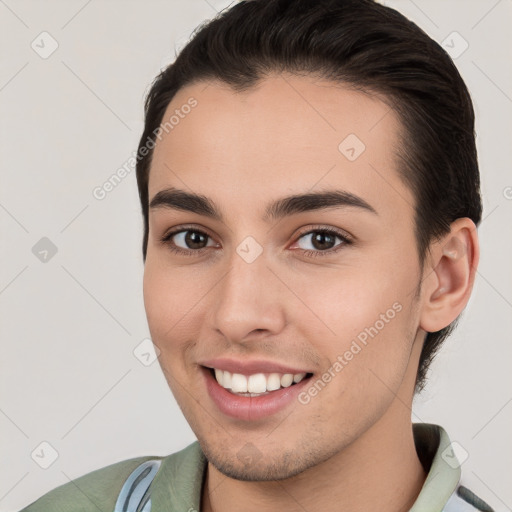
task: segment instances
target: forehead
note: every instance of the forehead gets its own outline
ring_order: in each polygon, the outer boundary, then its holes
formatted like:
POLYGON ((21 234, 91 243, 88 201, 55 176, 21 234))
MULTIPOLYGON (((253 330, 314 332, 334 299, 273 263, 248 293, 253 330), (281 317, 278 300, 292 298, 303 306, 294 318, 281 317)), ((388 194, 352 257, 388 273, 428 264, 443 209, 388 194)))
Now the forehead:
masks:
POLYGON ((401 126, 394 111, 380 98, 329 81, 283 74, 269 77, 245 92, 235 92, 227 84, 216 82, 201 82, 181 88, 168 106, 162 120, 162 125, 172 118, 172 128, 164 131, 154 150, 149 181, 149 200, 160 190, 170 186, 190 189, 223 202, 235 196, 257 209, 263 198, 310 191, 320 188, 340 188, 363 197, 377 208, 392 209, 399 215, 400 208, 411 209, 414 199, 399 177, 395 154, 401 126))

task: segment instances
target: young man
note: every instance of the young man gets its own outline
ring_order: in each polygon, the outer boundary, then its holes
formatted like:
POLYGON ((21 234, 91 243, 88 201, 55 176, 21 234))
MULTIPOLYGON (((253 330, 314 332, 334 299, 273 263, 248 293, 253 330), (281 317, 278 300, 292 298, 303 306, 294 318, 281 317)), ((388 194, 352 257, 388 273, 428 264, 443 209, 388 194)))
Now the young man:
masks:
POLYGON ((427 367, 469 300, 479 258, 477 232, 481 211, 473 109, 467 89, 448 55, 426 34, 396 11, 368 0, 256 0, 239 3, 199 30, 173 63, 158 76, 147 98, 145 128, 139 147, 137 176, 144 219, 144 298, 149 326, 164 375, 198 441, 175 455, 130 459, 98 470, 49 492, 24 511, 115 510, 229 512, 233 511, 378 510, 384 512, 494 510, 463 485, 460 468, 446 432, 440 426, 410 423, 413 394, 424 386, 427 367))

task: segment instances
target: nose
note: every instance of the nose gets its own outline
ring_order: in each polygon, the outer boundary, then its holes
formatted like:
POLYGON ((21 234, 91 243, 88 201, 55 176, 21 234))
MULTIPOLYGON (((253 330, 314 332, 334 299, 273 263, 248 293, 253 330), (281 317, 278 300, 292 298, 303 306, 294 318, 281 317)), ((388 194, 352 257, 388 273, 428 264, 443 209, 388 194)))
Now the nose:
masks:
POLYGON ((231 343, 244 343, 255 337, 261 338, 278 333, 286 326, 286 309, 284 303, 286 296, 283 284, 269 267, 264 253, 250 263, 246 261, 234 250, 228 271, 215 288, 213 296, 212 318, 213 328, 231 343))

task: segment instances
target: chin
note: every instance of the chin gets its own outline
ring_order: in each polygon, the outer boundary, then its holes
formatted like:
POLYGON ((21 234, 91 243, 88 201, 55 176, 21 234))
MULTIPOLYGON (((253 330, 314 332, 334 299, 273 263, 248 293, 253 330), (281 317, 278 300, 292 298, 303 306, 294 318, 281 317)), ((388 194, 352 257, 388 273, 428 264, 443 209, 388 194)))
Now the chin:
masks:
POLYGON ((273 481, 289 479, 318 464, 328 459, 329 455, 322 456, 319 452, 301 454, 297 447, 293 450, 276 453, 273 448, 270 454, 262 453, 256 446, 249 442, 236 452, 231 448, 225 451, 218 445, 212 451, 211 447, 200 441, 201 447, 209 463, 213 465, 219 472, 230 478, 242 481, 273 481))
POLYGON ((288 479, 302 472, 308 468, 299 467, 293 464, 292 465, 273 461, 260 461, 256 464, 244 463, 238 461, 229 460, 224 457, 220 459, 214 459, 207 457, 208 461, 220 472, 224 475, 233 479, 244 481, 260 482, 265 481, 275 481, 288 479))

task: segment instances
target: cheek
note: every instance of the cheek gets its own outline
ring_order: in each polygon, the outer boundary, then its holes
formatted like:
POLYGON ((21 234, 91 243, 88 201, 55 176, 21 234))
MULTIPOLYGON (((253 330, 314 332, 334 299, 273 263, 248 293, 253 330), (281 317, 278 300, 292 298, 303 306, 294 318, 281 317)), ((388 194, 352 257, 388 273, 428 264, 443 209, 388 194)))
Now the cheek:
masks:
MULTIPOLYGON (((295 277, 294 283, 303 303, 309 307, 295 307, 292 323, 301 327, 303 337, 315 346, 315 350, 322 356, 322 364, 326 370, 338 361, 338 372, 331 368, 331 373, 345 376, 338 380, 340 387, 349 382, 353 393, 365 393, 363 388, 372 389, 383 384, 378 382, 379 378, 393 386, 399 382, 406 370, 409 354, 414 340, 416 316, 411 288, 418 277, 416 269, 412 263, 391 269, 383 259, 341 269, 325 275, 295 277)), ((389 265, 393 259, 387 259, 389 265)))
POLYGON ((317 333, 315 337, 317 341, 325 339, 325 347, 336 346, 336 339, 341 345, 377 323, 378 330, 382 330, 384 321, 386 328, 399 316, 397 309, 402 308, 407 297, 407 277, 400 282, 401 277, 388 270, 384 272, 378 269, 374 273, 369 266, 359 268, 349 267, 336 271, 330 270, 323 275, 319 273, 315 275, 297 275, 293 277, 293 285, 295 293, 301 300, 294 309, 289 309, 289 312, 294 312, 296 323, 317 333))
POLYGON ((163 265, 148 258, 145 267, 143 285, 144 304, 149 327, 153 340, 163 352, 177 347, 176 342, 183 339, 184 333, 189 333, 191 322, 194 312, 193 305, 197 303, 204 293, 200 284, 195 280, 191 280, 190 274, 177 268, 163 268, 163 265))
POLYGON ((160 352, 158 361, 165 378, 171 390, 181 407, 187 402, 187 397, 192 391, 188 383, 187 373, 191 370, 186 353, 195 345, 189 341, 197 338, 197 334, 194 330, 200 324, 194 316, 196 311, 193 307, 204 293, 195 286, 190 286, 190 277, 176 268, 162 268, 160 263, 155 263, 148 258, 145 267, 143 285, 143 291, 147 320, 153 343, 157 346, 160 352))

